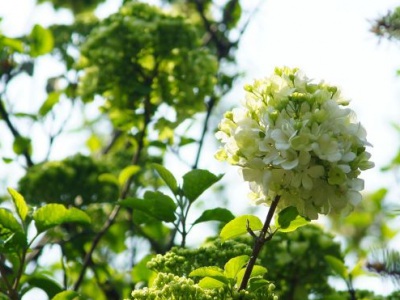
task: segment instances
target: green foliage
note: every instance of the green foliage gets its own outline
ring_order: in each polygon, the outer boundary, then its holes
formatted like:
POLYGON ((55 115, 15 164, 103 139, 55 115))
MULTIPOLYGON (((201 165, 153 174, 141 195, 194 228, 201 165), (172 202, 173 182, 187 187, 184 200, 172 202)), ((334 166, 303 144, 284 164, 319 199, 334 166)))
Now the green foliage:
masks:
POLYGON ((244 216, 237 217, 226 224, 222 229, 220 233, 220 236, 223 242, 229 239, 235 238, 248 232, 249 229, 253 231, 257 231, 261 229, 263 225, 261 221, 258 217, 251 215, 242 215, 244 216))
POLYGON ((100 4, 104 2, 106 0, 39 0, 38 3, 51 2, 55 9, 66 8, 71 10, 75 14, 83 13, 81 12, 91 11, 95 8, 100 4))
POLYGON ((98 178, 100 174, 110 172, 110 167, 103 162, 97 161, 93 158, 81 155, 77 155, 61 161, 46 162, 41 164, 36 165, 29 169, 26 174, 19 182, 19 189, 26 199, 31 205, 37 205, 43 203, 61 203, 67 205, 85 206, 94 203, 98 203, 112 201, 116 201, 118 197, 119 189, 115 183, 109 182, 101 182, 98 178))
POLYGON ((276 219, 276 223, 275 225, 278 230, 282 232, 290 232, 295 230, 300 227, 307 225, 310 221, 303 217, 299 215, 298 211, 297 211, 296 207, 291 206, 286 208, 279 212, 276 219))
POLYGON ((35 211, 26 202, 23 196, 18 192, 11 188, 7 188, 14 205, 15 212, 8 210, 4 208, 0 208, 0 254, 2 252, 0 266, 0 294, 6 295, 11 299, 18 299, 31 289, 35 287, 42 290, 51 298, 64 290, 56 281, 43 273, 37 272, 24 273, 27 254, 32 251, 32 244, 39 235, 49 229, 63 224, 74 223, 88 224, 90 220, 89 216, 84 212, 76 208, 66 209, 63 205, 57 204, 49 204, 42 207, 35 211), (33 237, 28 233, 28 229, 33 220, 37 230, 33 237))
POLYGON ((187 22, 183 18, 169 15, 154 7, 139 3, 127 3, 118 12, 105 19, 92 31, 81 48, 82 57, 81 65, 85 73, 80 82, 80 93, 85 101, 91 101, 95 95, 103 95, 108 101, 104 108, 116 126, 122 129, 132 125, 133 119, 127 116, 134 112, 140 114, 137 108, 143 108, 143 104, 146 100, 151 102, 151 116, 161 103, 169 106, 177 112, 177 120, 182 120, 205 108, 204 99, 212 94, 216 78, 217 64, 215 58, 205 49, 201 47, 200 40, 195 27, 187 22), (127 118, 126 122, 121 122, 125 115, 127 118))

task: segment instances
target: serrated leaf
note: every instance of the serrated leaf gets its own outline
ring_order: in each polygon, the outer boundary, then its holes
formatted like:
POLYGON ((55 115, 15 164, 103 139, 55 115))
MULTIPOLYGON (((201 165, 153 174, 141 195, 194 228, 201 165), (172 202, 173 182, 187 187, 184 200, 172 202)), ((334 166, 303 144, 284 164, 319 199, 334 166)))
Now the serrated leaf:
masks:
POLYGON ((43 103, 39 109, 39 112, 38 112, 41 117, 43 117, 49 113, 55 105, 59 102, 60 96, 60 92, 53 92, 49 93, 47 98, 43 103))
POLYGON ((219 221, 223 223, 227 223, 235 218, 234 217, 234 216, 230 210, 223 208, 215 208, 213 209, 205 210, 202 214, 193 224, 193 225, 204 222, 213 221, 219 221))
POLYGON ((139 210, 155 218, 160 221, 171 222, 175 221, 176 217, 174 213, 176 209, 176 205, 174 201, 168 196, 160 192, 155 192, 147 191, 144 196, 144 199, 132 198, 128 198, 121 201, 118 203, 122 206, 129 207, 135 210, 139 210))
POLYGON ((177 181, 171 172, 163 166, 162 165, 153 163, 152 166, 157 172, 167 185, 174 194, 176 195, 178 191, 178 188, 177 181))
POLYGON ((226 263, 224 268, 226 277, 234 279, 238 273, 249 260, 249 256, 247 255, 241 255, 243 256, 238 256, 231 259, 226 263))
POLYGON ((50 30, 46 29, 40 25, 36 24, 33 28, 30 34, 30 54, 32 57, 36 57, 50 52, 53 48, 54 43, 53 36, 50 30))
POLYGON ((342 278, 346 280, 348 277, 348 272, 346 267, 344 263, 339 259, 335 257, 330 255, 327 255, 323 257, 325 258, 325 259, 332 269, 334 273, 335 273, 342 278))
POLYGON ((47 204, 34 212, 33 217, 37 229, 39 233, 40 233, 53 227, 66 223, 74 223, 89 224, 91 221, 89 216, 83 211, 73 207, 68 209, 64 205, 58 204, 47 204))
POLYGON ((206 190, 211 186, 222 178, 222 175, 217 176, 206 170, 196 169, 186 173, 183 177, 183 187, 182 187, 184 195, 188 198, 189 202, 192 203, 206 190))
POLYGON ((222 241, 226 241, 226 240, 234 238, 249 232, 247 231, 248 225, 251 230, 255 231, 262 230, 263 224, 259 218, 255 216, 251 215, 242 215, 232 220, 223 227, 220 233, 220 237, 222 241))
POLYGON ((140 171, 140 167, 136 165, 131 165, 126 167, 119 173, 118 180, 120 186, 123 186, 132 176, 136 174, 140 171))
POLYGON ((13 201, 17 212, 22 221, 25 221, 28 211, 28 207, 25 201, 24 197, 15 190, 11 188, 9 188, 7 189, 12 198, 13 201))
POLYGON ((211 278, 220 277, 226 277, 223 270, 220 268, 215 266, 212 266, 208 267, 201 267, 194 270, 189 274, 189 277, 213 277, 211 278))
MULTIPOLYGON (((254 265, 250 277, 250 279, 256 277, 260 277, 264 276, 265 273, 267 273, 267 269, 265 267, 258 265, 254 265)), ((243 279, 246 269, 245 267, 238 272, 236 279, 236 283, 239 287, 243 279)))
POLYGON ((205 289, 215 289, 223 287, 227 284, 226 283, 215 278, 207 277, 205 277, 200 280, 198 284, 199 286, 205 289))
POLYGON ((297 211, 296 207, 291 206, 286 208, 279 212, 277 217, 275 220, 276 226, 280 232, 290 232, 295 230, 300 227, 307 225, 310 221, 303 217, 299 215, 298 211, 297 211))
POLYGON ((0 208, 0 234, 5 234, 15 232, 23 232, 23 229, 21 225, 10 211, 4 208, 0 208))

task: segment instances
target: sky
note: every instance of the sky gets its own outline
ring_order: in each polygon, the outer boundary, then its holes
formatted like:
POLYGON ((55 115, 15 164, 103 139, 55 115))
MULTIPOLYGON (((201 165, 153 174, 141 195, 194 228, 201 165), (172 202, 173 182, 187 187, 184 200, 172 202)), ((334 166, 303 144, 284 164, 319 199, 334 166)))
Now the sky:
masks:
MULTIPOLYGON (((244 11, 248 11, 260 2, 261 6, 253 17, 241 41, 237 54, 239 67, 245 74, 237 83, 234 89, 223 101, 226 107, 239 105, 240 101, 244 97, 243 84, 270 75, 276 66, 300 67, 308 77, 318 81, 323 80, 330 84, 340 87, 344 96, 352 100, 350 105, 368 132, 368 141, 374 145, 369 150, 377 167, 364 173, 366 191, 372 191, 383 186, 392 187, 396 186, 394 176, 389 173, 382 174, 378 169, 387 164, 396 153, 399 146, 399 137, 391 123, 400 121, 400 78, 395 75, 400 66, 400 43, 393 41, 380 40, 370 32, 371 21, 386 14, 389 10, 395 8, 400 2, 391 0, 278 0, 243 0, 244 11)), ((46 25, 56 22, 67 22, 71 20, 71 16, 63 12, 55 13, 48 4, 35 9, 33 0, 0 0, 0 17, 4 18, 0 28, 5 34, 18 35, 28 32, 34 23, 46 25)), ((240 207, 248 204, 246 198, 247 190, 244 183, 231 186, 232 201, 240 207)), ((224 167, 226 174, 224 178, 225 183, 240 182, 239 175, 232 167, 224 167)), ((221 164, 209 158, 201 167, 208 168, 213 171, 220 172, 221 164)), ((115 9, 120 1, 116 0, 101 8, 99 14, 104 15, 115 9)), ((374 281, 378 290, 385 293, 385 284, 374 281)), ((211 152, 215 150, 212 135, 207 140, 211 152)), ((37 88, 31 85, 27 92, 37 92, 37 88)), ((394 198, 399 195, 396 188, 392 188, 394 198)), ((50 67, 47 72, 58 71, 50 67)), ((39 77, 47 74, 38 74, 39 77)))

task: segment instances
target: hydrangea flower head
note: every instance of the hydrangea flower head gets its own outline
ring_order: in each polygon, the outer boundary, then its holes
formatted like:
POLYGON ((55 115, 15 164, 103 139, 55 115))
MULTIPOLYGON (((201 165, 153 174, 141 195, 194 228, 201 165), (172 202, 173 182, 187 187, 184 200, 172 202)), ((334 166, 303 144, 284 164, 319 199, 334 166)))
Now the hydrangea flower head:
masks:
POLYGON ((219 125, 219 130, 216 135, 223 145, 216 154, 217 159, 239 166, 242 178, 250 184, 250 199, 255 204, 270 204, 276 196, 280 195, 279 210, 294 205, 300 214, 311 219, 317 219, 319 214, 325 214, 347 210, 362 199, 360 192, 363 188, 365 182, 358 177, 362 171, 373 167, 373 163, 369 161, 371 155, 366 150, 366 146, 370 146, 366 139, 366 130, 356 121, 354 112, 346 107, 349 102, 342 97, 338 88, 324 83, 314 83, 297 69, 283 68, 276 68, 272 76, 262 80, 257 80, 251 85, 245 86, 246 96, 242 107, 227 112, 219 125))

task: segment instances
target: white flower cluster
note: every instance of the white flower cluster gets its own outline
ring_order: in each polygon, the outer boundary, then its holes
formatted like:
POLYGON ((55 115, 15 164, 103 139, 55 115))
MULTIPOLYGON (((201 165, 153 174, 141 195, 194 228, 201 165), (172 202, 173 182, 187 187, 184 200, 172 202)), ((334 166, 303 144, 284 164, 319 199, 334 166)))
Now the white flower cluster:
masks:
POLYGON ((315 84, 297 69, 277 68, 270 78, 255 81, 253 85, 244 86, 247 94, 242 108, 237 108, 227 112, 220 124, 216 136, 224 145, 216 154, 217 159, 239 166, 244 180, 249 182, 251 190, 250 198, 254 204, 270 204, 277 195, 281 196, 278 207, 282 209, 289 206, 295 206, 300 214, 311 219, 317 219, 319 213, 326 214, 349 209, 362 198, 360 193, 364 185, 363 180, 358 178, 361 171, 373 167, 373 163, 369 161, 370 155, 365 149, 369 144, 366 139, 366 132, 360 123, 356 122, 354 112, 348 108, 343 108, 349 103, 342 98, 338 89, 322 82, 315 84))

